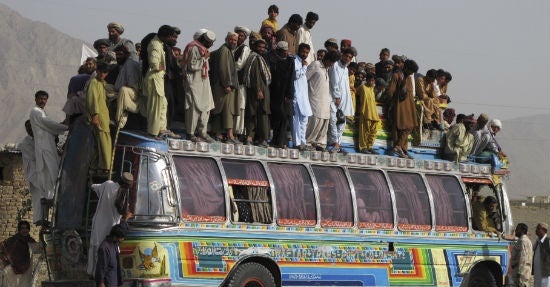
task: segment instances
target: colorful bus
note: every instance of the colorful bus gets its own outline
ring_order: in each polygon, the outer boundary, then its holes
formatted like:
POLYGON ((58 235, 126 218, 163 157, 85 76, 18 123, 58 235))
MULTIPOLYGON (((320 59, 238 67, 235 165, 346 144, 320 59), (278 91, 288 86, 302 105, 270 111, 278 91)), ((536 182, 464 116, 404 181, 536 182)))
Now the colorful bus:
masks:
MULTIPOLYGON (((502 180, 506 173, 489 165, 450 162, 433 158, 405 159, 383 155, 347 154, 258 147, 219 143, 196 143, 185 140, 155 140, 138 131, 121 131, 116 144, 114 178, 125 172, 132 172, 136 183, 132 189, 130 208, 135 215, 129 222, 131 229, 121 247, 120 259, 126 286, 421 286, 503 286, 508 266, 508 242, 498 234, 476 230, 471 218, 483 197, 494 196, 498 201, 498 230, 504 234, 512 233, 513 226, 506 188, 502 180)), ((91 179, 86 176, 92 141, 90 132, 82 125, 69 137, 62 166, 47 248, 49 265, 55 280, 85 278, 87 240, 90 232, 89 218, 93 215, 95 198, 88 188, 91 179)))

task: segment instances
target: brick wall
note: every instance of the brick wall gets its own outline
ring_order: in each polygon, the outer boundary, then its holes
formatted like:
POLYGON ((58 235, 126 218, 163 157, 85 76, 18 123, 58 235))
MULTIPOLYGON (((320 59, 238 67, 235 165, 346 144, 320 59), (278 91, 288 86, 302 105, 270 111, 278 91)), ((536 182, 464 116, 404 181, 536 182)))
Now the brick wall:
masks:
MULTIPOLYGON (((28 185, 24 179, 22 167, 22 160, 21 153, 16 151, 0 151, 0 165, 2 172, 2 180, 0 183, 0 242, 16 233, 18 213, 24 208, 27 201, 30 203, 30 195, 28 185)), ((38 240, 38 234, 39 228, 32 225, 32 210, 28 210, 21 219, 31 222, 31 233, 32 237, 38 240)))

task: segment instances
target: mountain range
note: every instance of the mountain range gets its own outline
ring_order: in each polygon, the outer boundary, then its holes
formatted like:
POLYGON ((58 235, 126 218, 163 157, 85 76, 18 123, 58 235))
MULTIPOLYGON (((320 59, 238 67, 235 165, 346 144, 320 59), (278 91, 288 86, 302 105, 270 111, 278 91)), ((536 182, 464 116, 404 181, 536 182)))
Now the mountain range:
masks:
MULTIPOLYGON (((82 45, 85 41, 71 37, 53 28, 47 24, 27 19, 3 4, 0 4, 0 67, 0 118, 2 122, 0 126, 0 144, 17 143, 25 134, 23 123, 28 117, 30 109, 34 106, 34 93, 38 90, 46 90, 50 95, 46 111, 51 118, 61 121, 65 118, 61 109, 66 99, 67 87, 70 77, 76 74, 79 66, 82 45)), ((503 129, 497 137, 503 149, 509 155, 511 173, 508 177, 508 189, 511 198, 520 199, 530 195, 550 195, 550 148, 550 140, 545 128, 550 122, 550 115, 546 114, 503 121, 503 129)))

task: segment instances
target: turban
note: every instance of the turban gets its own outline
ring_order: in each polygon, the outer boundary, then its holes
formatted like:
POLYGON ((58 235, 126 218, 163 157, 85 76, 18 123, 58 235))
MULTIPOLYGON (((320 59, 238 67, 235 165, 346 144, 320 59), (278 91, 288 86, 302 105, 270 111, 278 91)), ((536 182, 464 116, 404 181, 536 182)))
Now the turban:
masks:
POLYGON ((396 63, 400 62, 403 63, 408 59, 405 55, 400 55, 402 56, 397 55, 393 55, 391 59, 396 63))
POLYGON ((203 28, 201 29, 200 29, 194 34, 193 39, 196 40, 201 36, 207 32, 208 32, 208 30, 203 28))
POLYGON ((109 47, 110 45, 110 43, 108 39, 100 39, 96 40, 93 44, 93 47, 97 50, 98 50, 100 46, 105 46, 109 47))
POLYGON ((284 51, 288 50, 288 43, 285 41, 279 41, 277 44, 277 49, 286 50, 284 51))
POLYGON ((246 36, 247 38, 250 35, 251 31, 249 28, 242 26, 237 26, 234 28, 234 32, 238 33, 239 32, 243 32, 246 36))
POLYGON ((538 226, 539 226, 547 231, 548 231, 548 224, 543 222, 539 223, 538 226))
POLYGON ((260 33, 253 31, 250 33, 250 37, 253 38, 258 39, 262 39, 262 37, 260 33))
POLYGON ((372 63, 367 63, 365 67, 367 69, 371 69, 375 68, 375 65, 372 63))
POLYGON ((112 22, 107 25, 108 30, 109 29, 114 28, 115 30, 119 32, 119 34, 123 34, 124 30, 124 28, 120 23, 114 22, 112 22))
POLYGON ((267 43, 264 39, 260 38, 261 39, 256 39, 256 41, 254 41, 254 44, 258 43, 262 43, 266 45, 267 45, 267 43))
POLYGON ((354 57, 356 57, 358 54, 357 49, 354 47, 350 47, 350 48, 352 51, 354 57))
POLYGON ((477 122, 483 124, 481 125, 485 125, 488 121, 488 116, 486 114, 482 113, 478 116, 477 122))

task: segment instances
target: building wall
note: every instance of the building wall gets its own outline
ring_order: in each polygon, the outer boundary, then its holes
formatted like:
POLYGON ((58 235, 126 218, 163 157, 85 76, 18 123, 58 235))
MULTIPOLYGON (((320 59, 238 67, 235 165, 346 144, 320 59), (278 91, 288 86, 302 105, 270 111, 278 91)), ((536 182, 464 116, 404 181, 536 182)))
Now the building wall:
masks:
POLYGON ((20 152, 12 151, 0 151, 0 169, 2 173, 0 185, 0 242, 16 233, 18 220, 17 221, 18 213, 22 210, 28 208, 22 219, 31 222, 31 233, 32 237, 38 240, 38 234, 39 228, 32 225, 32 210, 28 207, 30 203, 30 197, 29 188, 23 176, 22 163, 22 157, 20 152))

